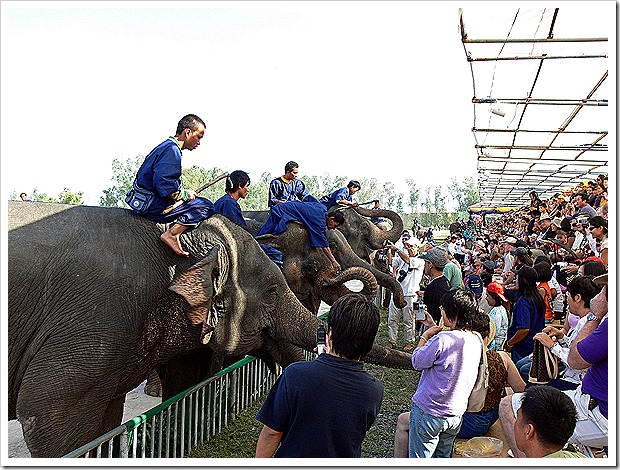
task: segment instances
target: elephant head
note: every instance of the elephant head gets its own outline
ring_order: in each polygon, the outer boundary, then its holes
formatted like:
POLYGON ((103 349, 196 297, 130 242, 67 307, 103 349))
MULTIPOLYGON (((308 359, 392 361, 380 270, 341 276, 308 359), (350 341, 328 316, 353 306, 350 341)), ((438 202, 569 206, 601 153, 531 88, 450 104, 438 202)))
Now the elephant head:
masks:
POLYGON ((403 230, 403 223, 401 217, 395 212, 383 209, 375 210, 351 206, 343 209, 340 209, 345 217, 345 223, 338 228, 344 235, 354 252, 362 259, 369 260, 368 255, 374 250, 382 248, 387 240, 395 242, 400 238, 403 230), (370 221, 368 217, 383 217, 389 219, 392 224, 392 228, 386 231, 382 230, 370 221))
MULTIPOLYGON (((340 265, 346 270, 336 277, 330 261, 322 250, 311 247, 307 229, 301 223, 289 222, 287 230, 279 235, 263 235, 257 238, 259 242, 276 248, 282 252, 283 266, 283 272, 289 286, 304 306, 315 314, 318 310, 321 300, 331 305, 338 297, 352 292, 344 283, 349 280, 356 279, 362 282, 363 286, 362 293, 370 297, 375 297, 377 289, 377 282, 368 264, 361 261, 357 263, 351 262, 340 265)), ((331 235, 336 230, 328 230, 328 240, 331 235)), ((336 259, 340 262, 336 254, 336 259)))

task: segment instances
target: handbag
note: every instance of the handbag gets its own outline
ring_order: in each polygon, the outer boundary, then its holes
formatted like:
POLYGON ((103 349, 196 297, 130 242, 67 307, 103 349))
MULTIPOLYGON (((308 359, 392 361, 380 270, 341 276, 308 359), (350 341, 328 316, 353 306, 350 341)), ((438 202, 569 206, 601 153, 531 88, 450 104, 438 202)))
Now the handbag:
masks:
POLYGON ((546 384, 549 382, 558 378, 559 372, 557 357, 551 352, 551 350, 540 342, 541 341, 534 341, 534 346, 532 356, 532 362, 529 374, 529 382, 537 384, 546 384))
POLYGON ((482 410, 485 404, 489 381, 489 370, 488 366, 486 348, 481 336, 478 332, 474 332, 481 342, 482 350, 476 381, 468 399, 467 412, 478 412, 482 410))
POLYGON ((129 205, 132 210, 138 214, 145 214, 149 209, 151 205, 155 198, 155 194, 154 193, 139 186, 138 185, 136 180, 133 181, 132 188, 128 193, 124 201, 129 205))

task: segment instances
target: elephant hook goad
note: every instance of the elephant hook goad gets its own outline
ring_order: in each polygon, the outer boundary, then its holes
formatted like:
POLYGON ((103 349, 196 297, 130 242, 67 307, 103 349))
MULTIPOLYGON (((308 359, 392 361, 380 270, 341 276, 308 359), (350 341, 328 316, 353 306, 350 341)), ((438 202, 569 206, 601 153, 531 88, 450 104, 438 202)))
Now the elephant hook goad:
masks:
MULTIPOLYGON (((260 349, 279 362, 287 362, 298 348, 313 350, 316 340, 316 327, 322 322, 302 306, 290 290, 279 268, 270 261, 250 234, 217 214, 182 235, 182 244, 191 254, 190 258, 179 257, 158 239, 166 227, 146 220, 124 209, 25 202, 8 202, 8 418, 20 420, 32 457, 59 457, 101 435, 121 423, 125 394, 143 381, 149 371, 157 367, 162 374, 165 397, 173 384, 182 390, 190 386, 200 367, 209 375, 219 369, 226 359, 260 349), (208 351, 202 364, 180 359, 197 351, 208 351), (185 367, 175 369, 175 360, 185 367)), ((410 355, 375 346, 365 361, 411 369, 410 355)))

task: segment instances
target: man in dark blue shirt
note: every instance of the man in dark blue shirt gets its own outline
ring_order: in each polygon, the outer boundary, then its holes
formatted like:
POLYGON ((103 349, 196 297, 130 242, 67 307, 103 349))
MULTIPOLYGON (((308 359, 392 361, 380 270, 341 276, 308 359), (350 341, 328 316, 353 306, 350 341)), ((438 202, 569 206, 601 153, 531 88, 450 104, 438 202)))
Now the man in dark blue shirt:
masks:
POLYGON ((361 443, 379 412, 384 392, 383 384, 367 372, 361 359, 371 350, 381 317, 375 303, 361 294, 356 293, 343 296, 334 303, 328 315, 327 324, 328 330, 326 351, 312 362, 297 362, 288 366, 271 390, 257 416, 257 420, 264 424, 256 447, 256 457, 337 458, 361 457, 361 443))
POLYGON ((320 198, 319 201, 328 209, 333 206, 339 204, 358 206, 358 204, 353 202, 352 196, 362 188, 359 182, 355 180, 351 180, 346 187, 341 188, 331 193, 320 198))
POLYGON ((214 205, 214 211, 224 215, 235 223, 246 229, 248 228, 242 213, 238 200, 246 198, 249 192, 250 180, 249 175, 245 172, 240 170, 236 170, 229 175, 226 181, 226 194, 219 198, 214 205))
POLYGON ((277 204, 290 201, 303 201, 308 195, 305 185, 302 181, 297 179, 299 171, 297 162, 289 161, 285 166, 285 174, 278 178, 273 179, 270 183, 269 192, 268 205, 270 208, 277 204))
POLYGON ((138 206, 134 206, 132 196, 135 192, 135 188, 131 190, 126 199, 131 208, 141 215, 152 221, 160 223, 174 222, 174 224, 160 236, 161 240, 173 249, 178 255, 189 257, 189 253, 183 250, 180 243, 180 235, 189 228, 194 228, 203 220, 207 219, 213 212, 213 203, 206 198, 198 197, 195 191, 183 187, 181 176, 182 171, 181 162, 181 151, 186 149, 191 151, 198 147, 205 132, 205 122, 196 115, 191 114, 183 117, 178 123, 175 136, 171 136, 151 151, 138 171, 134 185, 137 185, 139 190, 149 194, 153 201, 147 207, 136 210, 138 206), (169 207, 179 201, 185 202, 167 213, 163 212, 169 207))

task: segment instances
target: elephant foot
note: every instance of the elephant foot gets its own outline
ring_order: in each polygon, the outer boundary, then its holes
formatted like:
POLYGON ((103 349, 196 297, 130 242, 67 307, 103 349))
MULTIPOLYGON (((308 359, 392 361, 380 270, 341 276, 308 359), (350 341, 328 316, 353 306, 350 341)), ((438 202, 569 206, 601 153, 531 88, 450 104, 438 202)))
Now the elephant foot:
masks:
POLYGON ((149 373, 144 389, 144 394, 155 397, 162 397, 162 391, 161 382, 159 376, 154 370, 149 373))

